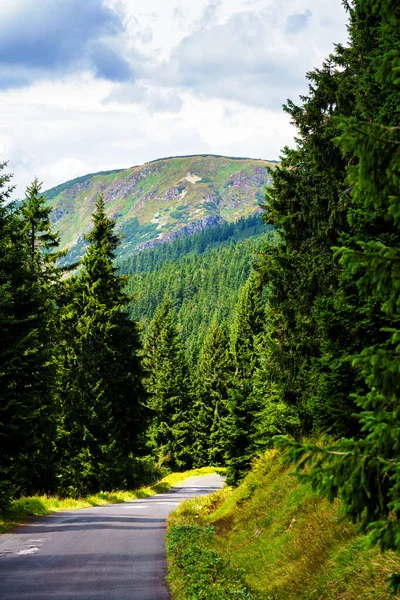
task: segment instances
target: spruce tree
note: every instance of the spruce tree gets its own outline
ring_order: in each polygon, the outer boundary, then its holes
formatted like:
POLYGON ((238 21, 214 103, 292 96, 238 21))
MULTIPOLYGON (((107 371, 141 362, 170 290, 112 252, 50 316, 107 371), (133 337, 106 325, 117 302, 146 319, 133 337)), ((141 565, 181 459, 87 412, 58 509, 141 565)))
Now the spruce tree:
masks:
POLYGON ((148 434, 151 451, 160 463, 175 469, 181 470, 192 466, 191 440, 192 436, 191 423, 192 397, 190 391, 189 375, 182 342, 177 330, 175 317, 170 299, 166 297, 156 310, 144 341, 143 362, 145 373, 145 385, 149 398, 149 406, 152 412, 152 419, 148 434))
POLYGON ((236 483, 244 474, 250 463, 252 457, 256 451, 255 445, 256 439, 256 416, 261 407, 261 395, 254 394, 253 385, 254 374, 259 365, 257 348, 264 323, 264 312, 261 299, 262 289, 260 282, 253 273, 241 290, 236 308, 230 336, 231 353, 234 367, 234 375, 228 403, 228 441, 226 453, 226 458, 228 466, 228 482, 236 483))
MULTIPOLYGON (((335 250, 343 271, 339 283, 352 281, 356 306, 365 306, 367 298, 380 308, 376 321, 372 321, 356 352, 350 358, 353 366, 365 380, 365 387, 353 395, 361 430, 358 439, 349 436, 324 447, 296 443, 292 440, 280 439, 280 446, 289 447, 288 460, 299 461, 299 470, 306 465, 312 468, 300 478, 310 480, 313 487, 332 499, 339 497, 342 501, 344 514, 353 520, 359 520, 373 543, 379 544, 382 549, 400 551, 400 513, 399 442, 400 392, 399 388, 400 362, 399 356, 400 322, 399 306, 400 272, 398 267, 400 246, 400 128, 398 108, 400 101, 398 69, 400 58, 400 10, 397 2, 360 0, 354 3, 350 21, 351 45, 347 55, 357 56, 358 63, 363 63, 357 101, 358 113, 339 121, 341 134, 337 141, 339 148, 350 157, 347 182, 351 196, 349 219, 353 233, 343 240, 346 244, 335 250)), ((400 589, 400 576, 393 576, 392 583, 393 589, 400 589)))
POLYGON ((36 178, 31 185, 27 187, 25 197, 17 213, 20 220, 20 231, 22 244, 26 258, 26 266, 29 276, 27 288, 31 301, 35 305, 34 328, 31 332, 31 340, 33 351, 29 354, 30 370, 25 369, 27 393, 31 396, 32 406, 37 406, 37 414, 35 422, 31 424, 31 439, 35 441, 35 448, 31 448, 29 452, 30 489, 51 491, 55 484, 55 452, 56 430, 59 413, 58 382, 57 377, 58 341, 56 336, 58 315, 57 302, 60 286, 61 269, 57 267, 57 262, 66 253, 58 251, 59 235, 52 231, 50 222, 51 208, 45 206, 45 199, 41 192, 42 185, 36 178))
POLYGON ((43 250, 34 232, 29 245, 26 233, 27 222, 22 209, 29 210, 30 198, 25 200, 20 211, 16 211, 11 203, 5 206, 11 191, 8 175, 2 175, 0 182, 2 190, 0 201, 1 241, 0 265, 1 279, 1 313, 0 406, 1 478, 8 488, 8 496, 54 489, 54 449, 56 410, 55 395, 55 352, 49 335, 53 313, 51 284, 52 278, 47 276, 44 284, 43 272, 38 263, 33 261, 30 249, 33 243, 38 254, 43 250))
MULTIPOLYGON (((15 311, 15 296, 20 293, 24 279, 24 255, 20 246, 16 245, 17 223, 9 203, 13 188, 11 184, 11 175, 3 172, 7 164, 3 162, 0 166, 0 334, 1 338, 0 349, 0 510, 5 507, 9 499, 17 489, 18 481, 18 467, 17 463, 19 452, 18 445, 19 427, 11 425, 15 420, 14 413, 19 412, 16 403, 16 373, 13 365, 18 353, 18 343, 24 337, 22 332, 17 338, 17 327, 15 311)), ((23 420, 23 409, 20 413, 23 420)))
POLYGON ((235 375, 238 380, 243 381, 251 380, 256 366, 257 360, 255 349, 257 338, 263 329, 264 319, 264 313, 262 299, 262 286, 256 274, 252 273, 245 285, 241 288, 238 301, 235 308, 233 322, 231 327, 230 344, 235 370, 235 375))
POLYGON ((140 345, 137 325, 128 318, 126 308, 130 300, 124 290, 126 278, 116 274, 114 260, 119 238, 114 232, 115 223, 106 216, 103 197, 97 198, 93 221, 93 228, 87 235, 88 246, 79 274, 68 281, 64 289, 61 331, 63 336, 63 419, 59 437, 62 450, 60 478, 63 493, 75 495, 103 489, 114 489, 135 485, 134 458, 143 451, 146 422, 145 396, 141 380, 140 345))
POLYGON ((197 398, 194 410, 194 417, 196 424, 196 437, 194 447, 194 453, 196 465, 205 465, 209 464, 218 465, 224 464, 228 438, 228 408, 229 394, 232 387, 233 370, 231 357, 229 351, 229 341, 225 325, 221 326, 217 322, 213 321, 205 338, 199 359, 197 377, 197 398))
POLYGON ((345 160, 332 141, 338 131, 334 118, 339 112, 350 112, 353 101, 351 88, 343 90, 341 78, 336 68, 335 60, 332 56, 322 67, 308 74, 309 95, 301 97, 303 104, 299 107, 289 100, 285 108, 298 130, 297 145, 294 149, 285 148, 280 165, 271 172, 273 186, 267 193, 265 221, 275 227, 279 235, 277 244, 268 247, 259 265, 268 293, 270 323, 268 329, 275 332, 277 343, 270 346, 270 375, 280 399, 297 411, 304 432, 310 432, 313 426, 313 408, 310 400, 315 394, 319 375, 316 361, 320 355, 319 329, 314 316, 315 301, 336 288, 339 270, 330 247, 338 242, 338 236, 346 225, 346 210, 344 176, 345 160))
MULTIPOLYGON (((354 246, 355 239, 375 239, 383 225, 389 234, 397 235, 378 211, 365 211, 362 206, 356 206, 351 187, 345 178, 346 165, 355 160, 343 145, 339 147, 334 140, 340 135, 339 118, 343 116, 389 124, 394 115, 395 97, 386 77, 378 85, 374 60, 381 52, 377 12, 373 2, 345 3, 351 17, 349 29, 351 40, 349 47, 338 45, 323 67, 308 74, 309 92, 299 107, 289 100, 285 108, 297 128, 296 148, 285 148, 281 164, 272 172, 273 186, 268 195, 266 220, 278 230, 280 243, 269 248, 260 267, 269 293, 269 330, 274 329, 278 343, 271 346, 270 377, 281 400, 296 409, 302 425, 299 434, 318 430, 335 435, 360 436, 359 422, 353 415, 358 411, 353 394, 365 393, 366 387, 361 374, 348 359, 349 355, 361 351, 365 338, 378 344, 387 319, 381 312, 376 298, 367 293, 361 294, 352 275, 344 272, 332 247, 344 244, 354 246)), ((390 35, 390 44, 394 44, 393 31, 390 35)))
POLYGON ((39 274, 42 279, 46 279, 55 278, 55 268, 58 260, 67 253, 56 250, 59 246, 59 233, 52 231, 50 219, 52 208, 45 206, 45 198, 41 193, 42 183, 36 178, 26 190, 25 198, 20 207, 20 213, 22 221, 22 230, 24 237, 24 241, 32 270, 39 274))

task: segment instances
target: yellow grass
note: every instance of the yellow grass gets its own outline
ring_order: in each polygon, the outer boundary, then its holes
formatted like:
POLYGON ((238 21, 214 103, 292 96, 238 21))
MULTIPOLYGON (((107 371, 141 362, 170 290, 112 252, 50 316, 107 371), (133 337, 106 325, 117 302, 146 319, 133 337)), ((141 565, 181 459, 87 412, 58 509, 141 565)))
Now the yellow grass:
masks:
POLYGON ((128 502, 137 499, 146 498, 156 494, 168 492, 173 487, 187 479, 192 477, 203 476, 223 471, 223 469, 217 469, 213 467, 203 467, 205 468, 195 469, 179 473, 171 473, 155 484, 148 487, 143 487, 136 490, 102 492, 82 498, 77 499, 67 498, 61 498, 54 496, 41 496, 23 497, 12 502, 8 511, 2 516, 0 516, 0 534, 4 533, 19 524, 23 523, 29 517, 43 516, 55 512, 66 510, 78 509, 109 504, 128 502))
MULTIPOLYGON (((212 546, 224 562, 240 572, 252 597, 274 600, 394 600, 400 597, 391 595, 387 587, 387 578, 393 573, 400 573, 400 556, 390 552, 382 555, 377 548, 371 548, 367 537, 361 534, 356 526, 341 518, 341 506, 339 500, 332 504, 316 495, 308 485, 300 484, 292 473, 293 469, 283 466, 278 451, 269 451, 256 462, 253 469, 240 486, 233 490, 225 489, 209 497, 186 501, 170 516, 169 528, 194 524, 215 527, 212 546)), ((176 597, 183 600, 187 574, 181 573, 181 582, 174 587, 182 591, 176 597)), ((201 572, 201 565, 196 565, 197 572, 201 572)), ((221 581, 226 576, 222 572, 221 581)))

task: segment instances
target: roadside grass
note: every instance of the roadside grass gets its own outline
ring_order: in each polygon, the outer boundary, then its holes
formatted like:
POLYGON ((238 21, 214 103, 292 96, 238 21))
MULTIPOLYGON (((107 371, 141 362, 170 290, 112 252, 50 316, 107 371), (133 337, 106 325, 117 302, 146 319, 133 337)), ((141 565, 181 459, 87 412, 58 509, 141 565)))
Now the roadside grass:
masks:
POLYGON ((360 533, 356 525, 342 519, 339 500, 331 504, 316 495, 309 486, 298 483, 291 470, 283 465, 279 453, 273 450, 268 452, 255 462, 252 470, 241 485, 235 489, 226 488, 209 497, 199 498, 184 502, 169 518, 168 550, 169 580, 174 600, 194 600, 236 598, 254 598, 268 600, 400 600, 388 591, 387 579, 390 574, 400 571, 400 556, 390 552, 382 555, 377 548, 370 548, 368 537, 360 533), (236 595, 229 590, 236 573, 248 596, 236 595), (203 553, 198 549, 203 545, 201 533, 196 533, 198 529, 205 531, 204 536, 207 541, 207 551, 203 553), (192 563, 185 557, 191 553, 193 557, 192 563), (209 552, 214 557, 210 564, 209 552), (215 595, 211 595, 211 590, 218 590, 215 595))
POLYGON ((171 514, 168 520, 167 548, 168 568, 168 583, 174 600, 257 600, 261 599, 260 595, 251 593, 244 580, 244 570, 231 565, 229 558, 220 554, 216 548, 216 534, 215 527, 207 524, 204 517, 217 508, 231 493, 230 488, 226 487, 210 496, 196 498, 183 502, 175 512, 171 514))
POLYGON ((223 474, 225 469, 210 467, 206 467, 178 473, 171 473, 153 485, 134 490, 122 491, 101 492, 82 498, 75 499, 44 495, 20 498, 11 502, 9 509, 4 514, 0 514, 0 534, 8 531, 14 527, 24 522, 31 517, 45 516, 54 512, 77 509, 127 502, 137 499, 146 498, 158 494, 167 492, 173 487, 191 477, 203 476, 217 473, 223 474))
POLYGON ((250 593, 244 582, 241 571, 230 566, 228 561, 220 556, 213 546, 215 534, 214 527, 203 524, 174 525, 167 537, 167 547, 169 555, 174 557, 169 563, 170 568, 168 579, 174 600, 229 600, 234 598, 240 600, 256 600, 256 596, 250 593), (186 576, 182 581, 182 570, 186 576))

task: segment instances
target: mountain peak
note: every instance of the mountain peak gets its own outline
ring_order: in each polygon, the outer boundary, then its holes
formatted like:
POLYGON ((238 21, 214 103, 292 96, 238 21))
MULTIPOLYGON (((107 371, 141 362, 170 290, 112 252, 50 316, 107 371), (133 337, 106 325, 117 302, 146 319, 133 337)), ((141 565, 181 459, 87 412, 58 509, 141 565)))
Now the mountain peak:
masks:
POLYGON ((194 155, 163 158, 126 169, 101 172, 80 177, 45 192, 49 204, 53 207, 53 221, 55 228, 60 230, 62 247, 69 247, 74 258, 83 252, 83 235, 91 228, 91 216, 97 196, 102 193, 104 197, 108 216, 116 220, 116 229, 125 237, 119 253, 125 256, 141 248, 154 246, 223 222, 231 222, 255 213, 264 198, 265 187, 270 181, 266 166, 276 166, 276 162, 258 159, 229 157, 214 155, 194 155))

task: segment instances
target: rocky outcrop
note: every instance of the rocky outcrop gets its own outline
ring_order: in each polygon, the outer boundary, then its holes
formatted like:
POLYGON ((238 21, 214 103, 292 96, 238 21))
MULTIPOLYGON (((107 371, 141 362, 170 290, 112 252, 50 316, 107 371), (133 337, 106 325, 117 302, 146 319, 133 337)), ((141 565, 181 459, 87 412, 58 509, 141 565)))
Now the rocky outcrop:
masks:
POLYGON ((207 228, 212 227, 226 223, 226 221, 218 216, 208 215, 198 220, 191 222, 172 232, 161 235, 159 238, 150 240, 142 243, 137 246, 136 250, 140 250, 157 247, 164 243, 168 243, 180 237, 185 237, 203 230, 207 228))

